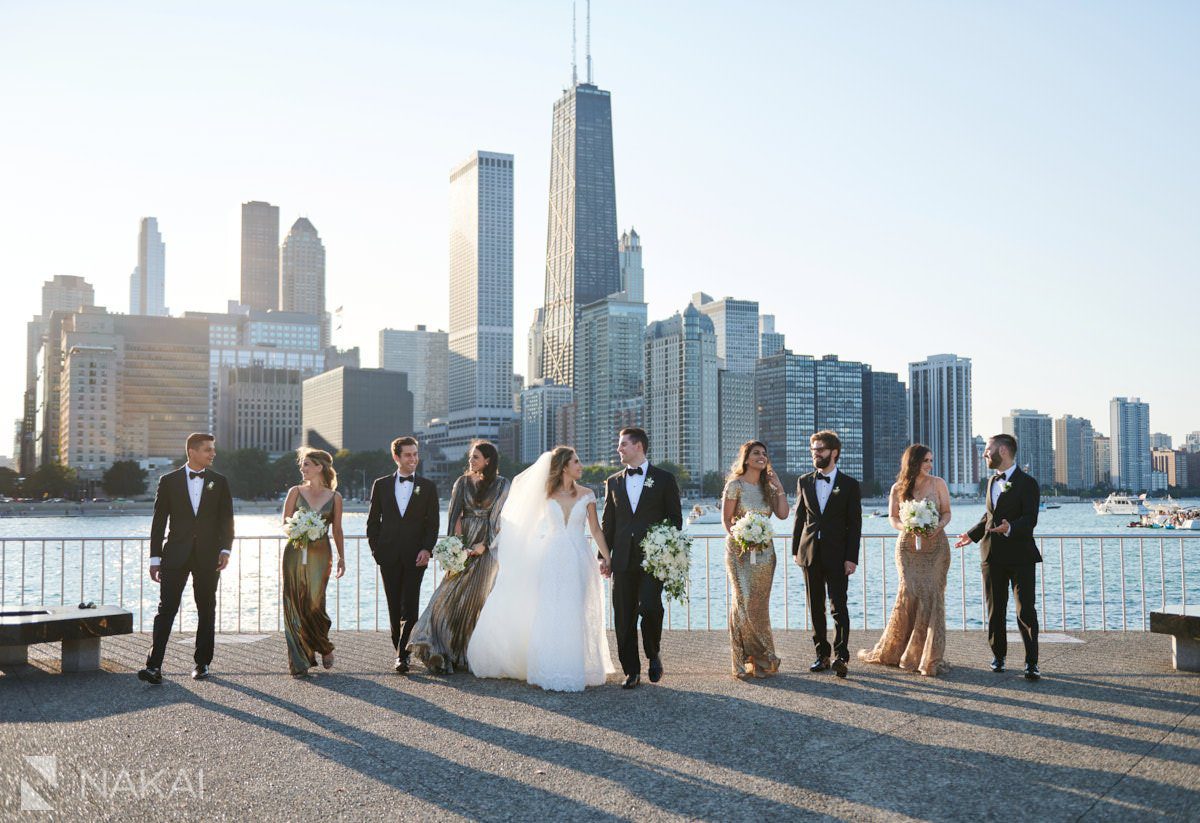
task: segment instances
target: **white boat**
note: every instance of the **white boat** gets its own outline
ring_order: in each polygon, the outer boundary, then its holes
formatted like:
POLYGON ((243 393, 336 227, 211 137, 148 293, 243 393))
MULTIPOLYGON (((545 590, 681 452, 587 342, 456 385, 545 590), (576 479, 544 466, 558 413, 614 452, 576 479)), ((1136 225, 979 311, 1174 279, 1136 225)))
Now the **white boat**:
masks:
POLYGON ((1164 500, 1144 501, 1144 506, 1149 513, 1162 516, 1169 516, 1182 511, 1184 507, 1173 499, 1169 496, 1164 500))
POLYGON ((704 524, 718 524, 722 522, 722 515, 721 511, 717 506, 711 505, 702 505, 698 504, 693 507, 686 520, 687 525, 704 524))
POLYGON ((1104 501, 1097 501, 1092 504, 1097 515, 1138 515, 1142 513, 1142 502, 1144 495, 1139 497, 1113 492, 1104 501))

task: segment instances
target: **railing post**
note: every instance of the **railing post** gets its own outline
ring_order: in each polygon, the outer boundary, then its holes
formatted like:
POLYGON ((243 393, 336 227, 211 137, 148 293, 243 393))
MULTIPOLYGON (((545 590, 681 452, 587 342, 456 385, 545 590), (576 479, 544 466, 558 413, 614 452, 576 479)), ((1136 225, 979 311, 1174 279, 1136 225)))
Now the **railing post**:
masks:
POLYGON ((1099 541, 1100 567, 1101 577, 1101 590, 1100 594, 1102 617, 1102 623, 1101 630, 1107 632, 1108 630, 1106 613, 1107 597, 1105 578, 1104 549, 1104 539, 1100 536, 1099 541))
POLYGON ((1139 538, 1139 562, 1140 580, 1141 602, 1142 631, 1146 631, 1148 617, 1146 607, 1145 565, 1144 562, 1144 538, 1139 538))
POLYGON ((1060 575, 1061 603, 1061 624, 1063 632, 1067 631, 1066 616, 1065 589, 1065 578, 1066 570, 1064 552, 1063 537, 1058 539, 1059 545, 1060 575))
POLYGON ((1086 616, 1086 588, 1085 575, 1084 552, 1084 538, 1079 538, 1080 584, 1081 616, 1081 631, 1087 631, 1086 616))

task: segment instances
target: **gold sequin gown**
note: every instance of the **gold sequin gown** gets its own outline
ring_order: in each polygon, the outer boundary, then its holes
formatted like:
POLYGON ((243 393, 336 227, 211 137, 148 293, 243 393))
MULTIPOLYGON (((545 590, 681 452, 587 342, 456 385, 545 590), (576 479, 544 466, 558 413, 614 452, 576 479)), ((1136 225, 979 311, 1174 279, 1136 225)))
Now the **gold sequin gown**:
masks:
MULTIPOLYGON (((744 553, 731 535, 726 538, 726 567, 731 593, 729 628, 733 675, 740 678, 772 676, 778 672, 781 659, 775 654, 770 615, 770 596, 776 564, 774 548, 769 551, 759 551, 756 558, 748 551, 744 553)), ((738 479, 728 482, 723 497, 736 500, 733 518, 735 522, 748 511, 771 513, 759 487, 738 479)))
MULTIPOLYGON (((896 564, 899 576, 899 585, 892 613, 885 629, 873 650, 859 650, 858 657, 865 662, 896 666, 928 676, 935 676, 948 671, 950 667, 944 659, 945 641, 945 592, 951 559, 949 542, 943 529, 933 534, 920 537, 920 551, 916 549, 916 534, 901 531, 896 544, 896 564)), ((929 499, 937 506, 937 498, 929 499)))
MULTIPOLYGON (((282 564, 282 594, 284 623, 291 674, 303 674, 317 663, 315 655, 333 653, 334 647, 328 638, 331 622, 325 608, 326 590, 331 570, 332 551, 329 536, 309 543, 307 551, 307 564, 302 563, 304 551, 290 541, 285 549, 282 564)), ((333 496, 318 511, 328 528, 332 527, 333 496)), ((296 502, 297 509, 313 510, 301 493, 296 502)))
POLYGON ((482 541, 489 549, 471 560, 461 574, 443 578, 414 627, 408 650, 432 672, 449 674, 457 670, 468 671, 466 651, 480 613, 496 579, 498 567, 494 546, 501 512, 509 490, 509 479, 497 476, 480 497, 475 479, 469 476, 461 476, 453 485, 448 516, 448 533, 454 535, 457 523, 461 522, 463 546, 469 549, 482 541))

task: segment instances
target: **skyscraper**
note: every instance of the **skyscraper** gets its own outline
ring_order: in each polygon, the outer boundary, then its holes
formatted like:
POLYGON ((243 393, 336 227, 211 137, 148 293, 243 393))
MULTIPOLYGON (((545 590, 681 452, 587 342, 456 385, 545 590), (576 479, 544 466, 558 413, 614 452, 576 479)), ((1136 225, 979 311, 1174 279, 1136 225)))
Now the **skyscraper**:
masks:
POLYGON ((1094 437, 1094 460, 1097 484, 1112 485, 1111 461, 1111 438, 1098 433, 1094 437))
POLYGON ((755 363, 759 356, 759 305, 757 301, 735 299, 727 296, 716 301, 704 292, 695 292, 691 302, 703 314, 711 318, 717 339, 717 352, 722 368, 741 373, 754 373, 755 363))
POLYGON ((923 443, 933 450, 935 457, 935 470, 947 483, 952 493, 969 493, 974 491, 977 472, 973 463, 971 359, 951 354, 940 354, 909 364, 909 397, 910 441, 923 443))
POLYGON ((407 374, 380 369, 363 369, 342 366, 304 380, 302 387, 302 420, 303 444, 335 453, 342 449, 350 451, 371 451, 386 447, 398 432, 412 432, 412 396, 407 387, 407 374))
POLYGON ((645 424, 651 435, 651 460, 675 462, 687 472, 686 485, 692 489, 702 486, 705 473, 719 470, 718 409, 719 396, 716 339, 711 320, 689 304, 682 314, 649 324, 645 334, 645 424))
POLYGON ((553 117, 544 301, 543 376, 560 385, 574 385, 575 326, 580 308, 621 290, 613 154, 612 121, 610 94, 591 83, 590 56, 587 83, 574 83, 554 105, 553 117))
POLYGON ((525 463, 533 463, 544 452, 559 444, 568 442, 567 434, 560 425, 558 412, 563 407, 572 404, 572 391, 570 387, 556 385, 552 382, 541 383, 522 390, 520 401, 521 433, 520 437, 521 449, 518 459, 525 463))
POLYGON ((419 324, 415 330, 382 329, 379 334, 379 364, 383 369, 408 373, 408 387, 414 397, 414 425, 420 429, 436 418, 445 419, 448 414, 448 399, 447 390, 449 354, 447 333, 441 330, 431 331, 419 324))
POLYGON ((811 356, 794 354, 786 349, 758 360, 755 377, 758 438, 768 444, 774 469, 792 475, 798 475, 812 469, 809 453, 810 436, 815 432, 814 424, 816 409, 814 360, 811 356))
POLYGON ((836 355, 827 355, 813 362, 815 373, 815 400, 814 431, 831 430, 837 434, 842 444, 838 465, 839 469, 858 479, 863 479, 864 458, 863 363, 854 361, 841 361, 836 355))
POLYGON ((1090 420, 1069 415, 1064 415, 1054 420, 1054 454, 1055 466, 1054 481, 1069 491, 1087 490, 1096 485, 1095 432, 1090 420))
POLYGON ((641 425, 644 384, 644 334, 647 323, 647 307, 645 303, 627 301, 616 294, 581 308, 577 327, 575 365, 577 378, 574 391, 576 447, 582 462, 587 463, 612 463, 617 432, 625 425, 641 425))
POLYGON ((863 483, 876 494, 885 494, 899 471, 901 458, 908 444, 908 409, 906 387, 896 373, 875 371, 865 365, 863 369, 863 460, 863 483))
POLYGON ((1027 473, 1034 477, 1043 486, 1048 487, 1055 480, 1055 462, 1053 444, 1053 424, 1050 416, 1030 409, 1013 409, 1009 415, 1002 418, 1002 431, 1015 437, 1018 442, 1017 464, 1027 473))
POLYGON ((450 173, 449 302, 449 438, 445 446, 452 451, 478 437, 497 437, 501 424, 514 416, 512 388, 513 366, 513 155, 478 150, 450 173))
POLYGON ((1111 449, 1110 462, 1111 482, 1114 487, 1135 493, 1151 490, 1151 468, 1149 414, 1149 405, 1138 398, 1115 397, 1110 402, 1110 427, 1111 449))
POLYGON ((154 216, 141 219, 138 243, 138 263, 131 277, 130 284, 130 315, 166 316, 168 311, 165 305, 165 246, 158 228, 157 220, 154 216))
POLYGON ((322 346, 330 345, 328 326, 325 321, 325 249, 316 229, 306 217, 300 217, 294 223, 284 241, 280 254, 280 289, 278 306, 282 311, 309 314, 322 319, 322 346))
POLYGON ((1151 446, 1152 450, 1172 450, 1173 446, 1173 441, 1171 435, 1160 432, 1155 432, 1150 435, 1151 446))
POLYGON ((527 364, 526 381, 528 385, 532 385, 543 378, 542 368, 543 346, 544 307, 536 307, 534 318, 527 333, 527 364))
POLYGON ((760 346, 759 357, 766 357, 776 354, 785 348, 785 335, 775 331, 775 315, 760 315, 759 319, 760 327, 760 346))
POLYGON ((279 308, 280 281, 279 250, 279 207, 258 200, 241 204, 241 279, 240 302, 252 308, 263 310, 279 308))
POLYGON ((642 261, 642 249, 639 234, 632 228, 621 235, 618 245, 618 251, 620 278, 620 292, 624 299, 630 302, 639 303, 644 302, 644 271, 642 261))

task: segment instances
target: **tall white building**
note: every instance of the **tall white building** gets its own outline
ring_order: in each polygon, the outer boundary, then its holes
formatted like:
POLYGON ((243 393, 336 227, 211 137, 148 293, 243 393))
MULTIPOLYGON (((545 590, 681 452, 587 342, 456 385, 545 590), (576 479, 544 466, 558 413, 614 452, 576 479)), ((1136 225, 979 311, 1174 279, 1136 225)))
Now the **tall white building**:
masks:
POLYGON ((952 354, 939 354, 909 364, 909 408, 910 442, 918 442, 929 446, 935 454, 935 470, 947 483, 952 493, 968 493, 973 492, 978 481, 978 471, 973 461, 972 424, 972 383, 971 360, 952 354))
POLYGON ((300 217, 295 221, 283 243, 280 253, 280 280, 279 307, 282 311, 314 315, 322 320, 322 346, 330 345, 328 325, 325 321, 326 265, 325 249, 316 229, 306 217, 300 217))
POLYGON ((382 329, 379 334, 379 366, 386 370, 406 372, 408 376, 408 388, 412 393, 414 401, 413 425, 419 429, 425 427, 434 419, 445 419, 448 414, 448 397, 447 390, 449 353, 447 332, 442 330, 432 331, 421 325, 412 330, 382 329))
POLYGON ((753 373, 759 354, 759 305, 757 301, 743 300, 726 297, 716 300, 701 291, 693 294, 692 303, 701 313, 711 319, 717 340, 717 353, 722 368, 741 373, 753 373))
POLYGON ((446 447, 453 452, 478 437, 497 438, 501 425, 514 416, 512 391, 513 361, 513 155, 478 150, 450 173, 449 302, 449 429, 446 447))
POLYGON ((1115 397, 1110 402, 1110 429, 1111 447, 1110 462, 1111 482, 1114 488, 1127 490, 1135 493, 1151 490, 1151 455, 1149 417, 1149 405, 1138 398, 1115 397))
POLYGON ((622 234, 618 243, 618 257, 620 277, 620 296, 628 302, 639 303, 644 302, 644 271, 642 261, 642 247, 638 233, 632 228, 622 234))
POLYGON ((1053 436, 1053 422, 1048 414, 1043 414, 1031 409, 1013 409, 1009 415, 1002 418, 1002 431, 1015 437, 1018 442, 1017 464, 1025 471, 1045 486, 1049 486, 1055 479, 1053 436))
POLYGON ((165 305, 165 246, 155 217, 146 217, 141 220, 138 244, 138 263, 130 277, 130 315, 165 316, 169 313, 165 305))
POLYGON ((526 379, 530 385, 543 378, 543 355, 544 307, 536 307, 534 318, 527 333, 527 367, 526 379))
POLYGON ((645 426, 651 435, 650 460, 674 462, 687 471, 689 488, 700 488, 706 472, 719 471, 719 418, 718 359, 712 321, 689 304, 683 313, 649 325, 645 334, 645 426))
POLYGON ((759 350, 759 357, 769 357, 781 352, 785 347, 785 335, 775 330, 775 315, 760 315, 759 320, 760 343, 759 350))

